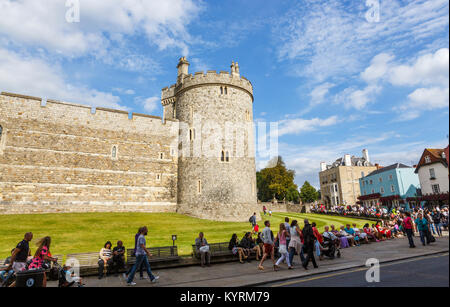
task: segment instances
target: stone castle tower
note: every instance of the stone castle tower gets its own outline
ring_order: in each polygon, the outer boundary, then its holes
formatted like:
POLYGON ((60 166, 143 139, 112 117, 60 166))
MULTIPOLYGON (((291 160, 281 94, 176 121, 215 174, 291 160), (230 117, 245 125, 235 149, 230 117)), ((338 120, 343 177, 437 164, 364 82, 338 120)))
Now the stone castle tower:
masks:
POLYGON ((163 120, 178 120, 180 124, 178 152, 178 171, 177 212, 201 218, 228 221, 245 221, 255 212, 259 212, 257 205, 253 123, 253 88, 251 82, 239 74, 239 64, 232 62, 231 73, 224 71, 217 73, 216 71, 198 72, 193 75, 188 73, 189 63, 183 56, 177 65, 178 71, 176 84, 162 89, 162 103, 164 110, 163 120))

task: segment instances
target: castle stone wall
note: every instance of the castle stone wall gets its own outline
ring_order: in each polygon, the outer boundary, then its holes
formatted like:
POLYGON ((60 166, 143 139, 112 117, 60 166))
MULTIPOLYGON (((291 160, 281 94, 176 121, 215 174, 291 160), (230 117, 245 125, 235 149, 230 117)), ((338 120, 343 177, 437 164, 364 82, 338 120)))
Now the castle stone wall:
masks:
POLYGON ((178 159, 175 152, 178 138, 178 121, 168 121, 163 124, 161 118, 137 114, 130 116, 127 112, 98 108, 93 113, 90 107, 49 100, 44 107, 40 99, 31 97, 2 93, 0 97, 0 124, 3 130, 0 142, 0 213, 84 212, 97 211, 116 211, 171 212, 176 211, 178 159), (116 158, 112 157, 115 146, 116 158))

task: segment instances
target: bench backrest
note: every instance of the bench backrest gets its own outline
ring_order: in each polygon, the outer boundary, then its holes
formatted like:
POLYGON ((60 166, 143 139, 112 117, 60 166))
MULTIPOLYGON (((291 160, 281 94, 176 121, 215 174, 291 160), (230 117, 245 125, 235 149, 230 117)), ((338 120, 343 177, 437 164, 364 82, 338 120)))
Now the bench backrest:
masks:
MULTIPOLYGON (((178 257, 178 251, 177 246, 168 246, 166 247, 155 247, 147 248, 147 249, 152 255, 153 256, 147 258, 150 260, 163 259, 178 257)), ((128 262, 134 262, 136 258, 134 254, 134 249, 127 249, 127 258, 128 262)))
POLYGON ((90 253, 86 253, 68 254, 66 258, 66 262, 71 262, 70 259, 72 258, 76 259, 79 263, 79 265, 83 267, 90 266, 95 266, 98 264, 99 256, 99 252, 92 252, 90 253))
MULTIPOLYGON (((222 242, 218 243, 212 243, 208 244, 210 249, 210 252, 212 255, 220 253, 230 253, 232 252, 228 249, 229 243, 230 242, 222 242)), ((195 243, 193 246, 192 244, 194 254, 198 253, 195 243)))

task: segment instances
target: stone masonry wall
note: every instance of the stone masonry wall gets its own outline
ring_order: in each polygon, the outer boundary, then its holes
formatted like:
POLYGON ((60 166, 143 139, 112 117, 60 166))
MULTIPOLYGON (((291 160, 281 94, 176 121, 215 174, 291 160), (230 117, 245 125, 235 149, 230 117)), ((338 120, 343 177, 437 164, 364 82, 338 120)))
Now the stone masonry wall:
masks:
POLYGON ((0 124, 3 129, 0 141, 0 213, 84 212, 95 211, 115 211, 172 212, 176 211, 178 162, 176 149, 178 137, 178 121, 167 121, 163 124, 161 118, 133 113, 131 119, 127 112, 97 108, 93 114, 90 107, 48 100, 45 106, 41 106, 41 99, 3 93, 0 97, 0 124), (113 146, 116 152, 116 158, 113 157, 113 146))

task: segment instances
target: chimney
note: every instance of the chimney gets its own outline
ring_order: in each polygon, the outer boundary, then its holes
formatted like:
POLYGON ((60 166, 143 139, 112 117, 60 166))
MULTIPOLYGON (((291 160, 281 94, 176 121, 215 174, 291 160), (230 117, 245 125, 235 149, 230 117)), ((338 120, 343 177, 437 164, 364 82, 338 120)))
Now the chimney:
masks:
POLYGON ((177 66, 178 72, 178 78, 182 77, 181 79, 185 76, 189 75, 188 74, 188 69, 190 65, 191 64, 187 61, 186 57, 181 57, 177 66))
POLYGON ((344 157, 344 160, 345 166, 351 166, 351 156, 348 154, 347 153, 344 157))
POLYGON ((363 149, 362 151, 363 157, 366 161, 370 163, 370 159, 369 154, 367 149, 363 149))
POLYGON ((325 171, 326 169, 326 163, 325 162, 321 162, 320 165, 320 167, 321 171, 325 171))

